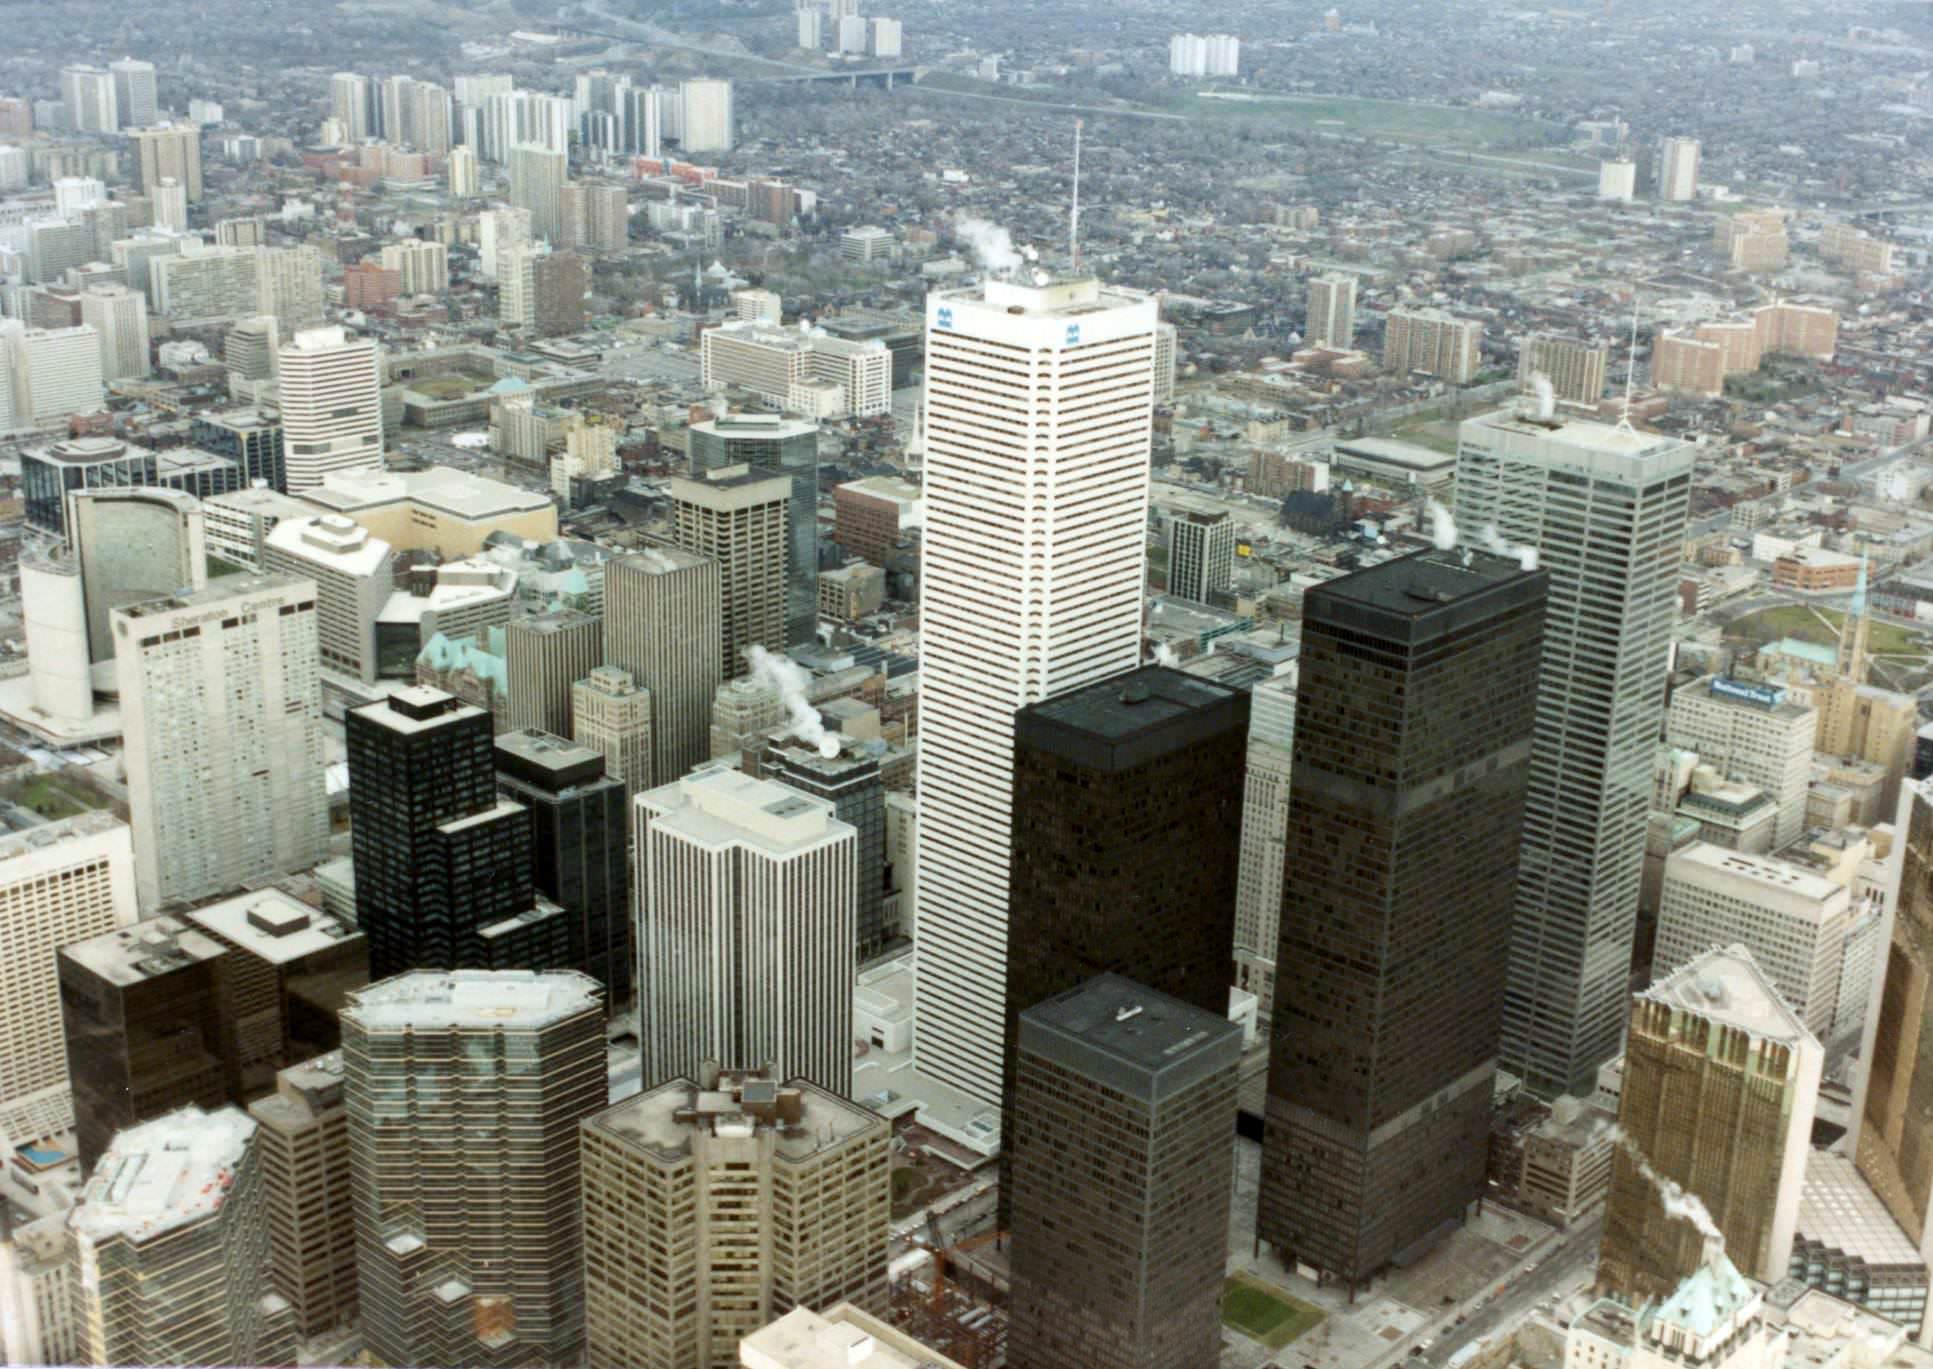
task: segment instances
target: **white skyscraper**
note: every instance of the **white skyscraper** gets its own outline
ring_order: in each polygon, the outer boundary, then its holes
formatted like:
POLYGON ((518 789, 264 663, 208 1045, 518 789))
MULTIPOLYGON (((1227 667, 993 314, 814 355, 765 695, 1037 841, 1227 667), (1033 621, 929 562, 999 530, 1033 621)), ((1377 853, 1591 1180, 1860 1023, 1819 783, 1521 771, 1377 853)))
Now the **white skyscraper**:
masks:
POLYGON ((94 329, 98 336, 103 381, 144 377, 150 373, 147 301, 143 294, 115 284, 90 285, 80 296, 82 322, 94 329))
POLYGON ((89 65, 74 65, 63 68, 60 74, 62 100, 68 128, 75 132, 113 133, 122 128, 113 74, 108 71, 89 65))
POLYGON ((1234 953, 1237 986, 1257 995, 1262 1016, 1272 1015, 1284 875, 1284 857, 1292 772, 1292 742, 1299 671, 1292 660, 1270 679, 1257 684, 1252 691, 1238 866, 1234 953))
MULTIPOLYGON (((1757 786, 1778 806, 1772 849, 1780 851, 1803 836, 1806 826, 1806 803, 1819 710, 1792 697, 1781 687, 1711 675, 1673 691, 1665 737, 1673 745, 1696 753, 1701 762, 1714 766, 1721 775, 1757 786)), ((1763 963, 1771 963, 1757 945, 1748 941, 1763 963)), ((1687 953, 1669 963, 1675 965, 1691 957, 1687 953)), ((1826 1030, 1814 1027, 1824 1040, 1826 1030)))
POLYGON ((144 908, 225 893, 254 878, 306 869, 327 855, 328 832, 314 583, 292 577, 243 574, 223 577, 206 588, 113 611, 123 709, 127 779, 134 832, 137 888, 144 908))
POLYGON ((441 293, 449 288, 448 249, 444 244, 418 239, 412 239, 384 246, 381 250, 381 265, 386 270, 397 270, 401 277, 401 287, 404 294, 441 293))
POLYGON ((872 55, 884 59, 899 59, 902 54, 902 22, 896 18, 876 17, 870 20, 872 55))
POLYGON ((379 352, 374 339, 350 339, 340 326, 299 331, 280 351, 278 391, 283 422, 288 491, 293 494, 318 486, 332 472, 381 467, 383 455, 379 352))
POLYGON ((177 233, 185 233, 188 228, 188 209, 187 186, 173 178, 163 178, 149 189, 153 222, 156 227, 177 233))
POLYGON ((1681 137, 1668 137, 1661 140, 1657 170, 1658 198, 1665 201, 1690 201, 1696 198, 1701 145, 1697 139, 1681 137))
POLYGON ((350 141, 359 142, 373 135, 371 108, 371 87, 368 77, 352 73, 338 73, 331 78, 330 87, 332 117, 341 122, 350 141))
POLYGON ((862 54, 866 51, 868 25, 866 19, 856 14, 842 17, 837 23, 836 31, 838 51, 843 54, 862 54))
POLYGON ((119 123, 121 128, 139 128, 155 123, 158 111, 156 68, 151 62, 128 58, 109 63, 116 95, 119 123))
POLYGON ((1353 275, 1335 273, 1311 281, 1304 342, 1312 346, 1346 349, 1353 347, 1355 320, 1357 281, 1353 275))
POLYGON ((927 304, 926 445, 919 860, 918 1068, 997 1112, 1002 1072, 1014 713, 1028 704, 1139 664, 1157 310, 1154 299, 1084 278, 1038 286, 990 277, 981 287, 932 293, 927 304))
POLYGON ((30 329, 13 334, 13 409, 15 426, 25 426, 71 415, 97 412, 104 406, 100 343, 94 327, 83 325, 57 329, 30 329))
POLYGON ((509 153, 509 201, 513 206, 529 211, 532 237, 564 245, 563 191, 567 181, 567 157, 563 151, 553 151, 535 144, 513 146, 509 153))
POLYGON ((282 248, 256 247, 257 269, 258 313, 273 316, 284 336, 321 324, 324 318, 321 255, 316 249, 305 244, 282 248))
POLYGON ((531 216, 528 210, 513 208, 498 208, 482 211, 478 216, 478 270, 486 279, 497 280, 508 262, 509 252, 531 240, 531 216))
POLYGON ((1636 182, 1636 164, 1628 159, 1619 158, 1602 161, 1599 170, 1598 199, 1628 203, 1634 198, 1636 182))
POLYGON ((708 1060, 743 1069, 742 1059, 774 1064, 777 1079, 802 1077, 844 1098, 851 1086, 857 831, 835 817, 832 803, 720 765, 639 795, 635 803, 639 977, 645 1075, 655 1080, 697 1077, 708 1060))
POLYGON ((1686 441, 1593 422, 1547 422, 1505 411, 1466 420, 1460 428, 1456 522, 1473 539, 1494 527, 1508 543, 1536 549, 1551 577, 1541 678, 1563 684, 1541 691, 1530 773, 1501 1049, 1502 1065, 1540 1093, 1590 1093, 1598 1066, 1617 1053, 1624 1026, 1654 752, 1664 713, 1668 647, 1677 617, 1677 577, 1695 449, 1686 441))
POLYGON ((473 147, 464 145, 451 148, 446 164, 448 189, 451 196, 457 198, 474 197, 480 193, 480 182, 477 153, 473 147))
POLYGON ((730 152, 735 145, 734 94, 730 80, 696 79, 681 83, 679 99, 682 106, 682 118, 679 133, 681 150, 687 155, 709 152, 730 152))
POLYGON ((107 198, 105 184, 95 177, 62 177, 54 181, 55 214, 62 219, 76 218, 85 210, 99 204, 107 198))

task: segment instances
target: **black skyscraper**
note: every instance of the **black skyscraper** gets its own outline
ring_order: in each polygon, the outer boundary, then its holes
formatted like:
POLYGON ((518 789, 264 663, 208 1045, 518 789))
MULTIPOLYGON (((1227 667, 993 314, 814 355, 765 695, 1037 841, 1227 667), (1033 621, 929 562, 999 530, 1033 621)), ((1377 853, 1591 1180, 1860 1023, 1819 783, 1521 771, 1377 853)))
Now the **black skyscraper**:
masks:
POLYGON ((603 984, 611 1011, 620 1010, 633 985, 633 959, 629 914, 627 809, 624 784, 604 775, 604 753, 534 728, 497 735, 495 743, 500 790, 529 810, 532 821, 532 869, 536 890, 566 910, 570 968, 578 969, 603 984))
MULTIPOLYGON (((1021 710, 1016 718, 1006 1037, 1003 1067, 1003 1128, 1012 1122, 1015 1032, 1021 1012, 1107 971, 1226 1018, 1232 975, 1233 926, 1250 699, 1245 692, 1172 669, 1152 665, 1071 691, 1021 710)), ((1002 1185, 1002 1213, 1009 1214, 1011 1185, 1002 1185)))
POLYGON ((1458 1219, 1482 1191, 1548 578, 1504 557, 1453 549, 1409 556, 1315 587, 1305 600, 1258 1230, 1279 1253, 1354 1285, 1458 1219))
POLYGON ((523 806, 498 797, 491 715, 437 690, 415 686, 346 713, 357 920, 368 941, 371 982, 415 968, 560 968, 555 944, 540 934, 558 919, 528 916, 533 908, 530 814, 523 806))
POLYGON ((885 845, 885 791, 877 758, 850 750, 829 758, 793 738, 768 745, 760 768, 763 776, 834 804, 836 818, 854 827, 858 835, 855 857, 857 892, 855 907, 856 953, 861 960, 876 956, 887 944, 883 912, 883 872, 885 845))

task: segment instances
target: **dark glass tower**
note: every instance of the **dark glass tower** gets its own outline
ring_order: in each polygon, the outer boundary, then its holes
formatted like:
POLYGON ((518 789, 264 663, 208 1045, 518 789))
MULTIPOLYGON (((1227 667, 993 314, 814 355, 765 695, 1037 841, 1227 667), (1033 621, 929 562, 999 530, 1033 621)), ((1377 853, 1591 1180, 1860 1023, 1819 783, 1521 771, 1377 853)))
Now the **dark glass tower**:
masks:
POLYGON ((498 797, 491 715, 438 690, 419 686, 398 691, 385 701, 353 709, 345 715, 358 924, 368 940, 371 982, 416 968, 554 968, 548 964, 503 964, 504 926, 533 909, 530 813, 521 805, 498 797))
POLYGON ((1505 557, 1454 549, 1406 556, 1313 588, 1305 600, 1258 1230, 1285 1260, 1301 1261, 1353 1287, 1398 1256, 1431 1240, 1481 1196, 1535 707, 1548 577, 1505 557))
POLYGON ((1007 1138, 1015 1193, 1011 1248, 1011 1314, 1007 1362, 1028 1369, 1194 1369, 1219 1362, 1221 1340, 1220 1300, 1226 1257, 1241 1030, 1222 1013, 1205 1012, 1115 975, 1103 975, 1020 1014, 1013 1130, 1007 1138))
MULTIPOLYGON (((1148 666, 1062 694, 1021 710, 1016 717, 1002 1130, 1011 1125, 1014 1091, 1014 1040, 1020 1013, 1105 971, 1118 974, 1225 1019, 1232 977, 1234 917, 1250 699, 1244 691, 1165 667, 1148 666)), ((1002 1213, 1008 1215, 1011 1185, 1002 1183, 1002 1213)))
POLYGON ((565 909, 569 945, 567 966, 589 975, 605 988, 605 1002, 616 1012, 632 988, 633 960, 629 915, 627 807, 623 782, 605 776, 603 752, 533 728, 495 737, 499 790, 529 810, 532 822, 532 873, 536 890, 565 909))
POLYGON ((823 757, 812 747, 780 741, 765 752, 762 776, 833 803, 837 819, 854 827, 858 835, 855 858, 857 896, 855 904, 856 954, 861 961, 876 955, 885 947, 883 896, 885 836, 885 791, 877 758, 846 751, 835 757, 823 757))

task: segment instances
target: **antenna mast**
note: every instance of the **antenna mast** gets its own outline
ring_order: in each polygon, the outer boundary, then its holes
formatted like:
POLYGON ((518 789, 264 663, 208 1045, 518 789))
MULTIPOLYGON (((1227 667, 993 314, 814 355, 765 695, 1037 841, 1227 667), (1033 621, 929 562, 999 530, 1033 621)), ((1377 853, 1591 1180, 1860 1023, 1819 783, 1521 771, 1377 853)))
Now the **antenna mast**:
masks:
POLYGON ((1631 331, 1627 359, 1627 379, 1622 404, 1621 416, 1617 427, 1624 431, 1633 431, 1630 416, 1635 373, 1635 358, 1637 342, 1639 309, 1639 288, 1633 283, 1633 310, 1631 331))
POLYGON ((1083 120, 1077 116, 1074 122, 1075 135, 1072 192, 1070 212, 1070 254, 1073 271, 1078 274, 1080 264, 1078 238, 1079 232, 1079 188, 1081 147, 1083 120))

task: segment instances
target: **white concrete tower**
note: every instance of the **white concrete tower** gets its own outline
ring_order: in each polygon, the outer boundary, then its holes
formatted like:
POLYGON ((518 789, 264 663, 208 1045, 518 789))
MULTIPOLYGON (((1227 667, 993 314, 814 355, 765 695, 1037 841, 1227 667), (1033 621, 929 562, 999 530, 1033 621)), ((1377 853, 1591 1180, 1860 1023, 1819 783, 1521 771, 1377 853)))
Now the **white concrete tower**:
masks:
POLYGON ((350 339, 342 327, 301 330, 280 351, 278 390, 284 429, 288 490, 292 495, 321 485, 327 475, 339 471, 382 467, 383 451, 379 352, 374 339, 350 339))
POLYGON ((997 1113, 1002 1071, 1014 712, 1028 704, 1139 664, 1157 308, 1151 296, 1104 287, 1092 277, 1033 284, 990 278, 980 287, 933 293, 927 303, 926 454, 919 860, 921 890, 916 1059, 920 1070, 997 1113))

